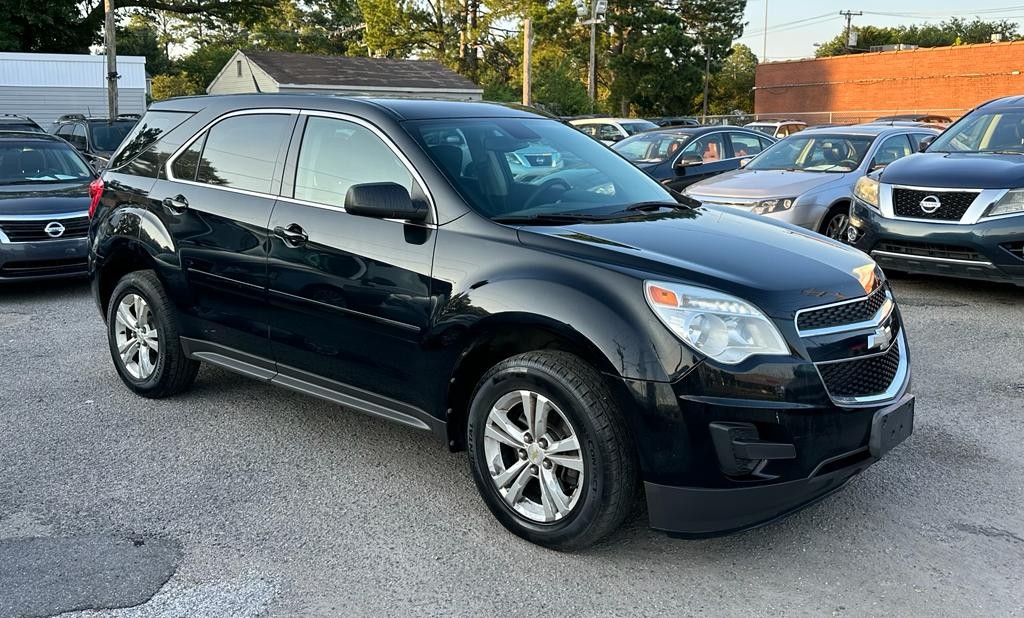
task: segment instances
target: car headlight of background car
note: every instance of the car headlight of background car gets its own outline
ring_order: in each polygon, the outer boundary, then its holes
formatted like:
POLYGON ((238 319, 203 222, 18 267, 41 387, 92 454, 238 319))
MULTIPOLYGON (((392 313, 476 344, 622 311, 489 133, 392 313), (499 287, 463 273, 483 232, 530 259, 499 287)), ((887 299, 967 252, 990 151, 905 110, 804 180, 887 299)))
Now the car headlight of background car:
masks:
POLYGON ((786 197, 784 198, 774 198, 759 201, 752 211, 755 214, 770 214, 791 209, 797 197, 786 197))
POLYGON ((754 355, 789 355, 789 348, 774 324, 757 308, 744 300, 709 289, 679 284, 645 281, 645 290, 648 303, 660 320, 681 340, 696 351, 722 363, 736 364, 754 355))
POLYGON ((870 176, 862 176, 857 181, 854 188, 854 195, 863 202, 876 209, 879 208, 879 180, 870 176))
POLYGON ((989 207, 985 215, 987 217, 1012 214, 1024 213, 1024 189, 1015 189, 1009 191, 1000 199, 989 207))

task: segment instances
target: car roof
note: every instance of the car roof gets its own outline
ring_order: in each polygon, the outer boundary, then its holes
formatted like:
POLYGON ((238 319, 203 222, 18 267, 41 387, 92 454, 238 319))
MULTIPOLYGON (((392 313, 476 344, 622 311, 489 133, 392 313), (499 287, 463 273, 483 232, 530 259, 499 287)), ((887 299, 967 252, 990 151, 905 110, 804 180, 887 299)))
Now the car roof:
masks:
POLYGON ((853 125, 823 127, 821 128, 809 127, 796 135, 800 136, 822 134, 832 135, 869 136, 873 137, 889 133, 930 132, 938 133, 939 131, 936 127, 923 124, 914 124, 898 125, 865 123, 853 125))
POLYGON ((605 122, 623 123, 640 122, 650 122, 649 120, 642 118, 632 118, 610 117, 598 117, 594 118, 588 118, 572 120, 570 122, 578 124, 598 123, 605 122))
POLYGON ((626 139, 631 139, 638 136, 659 135, 697 136, 712 132, 729 131, 735 131, 742 132, 761 137, 770 137, 756 131, 737 126, 723 125, 705 125, 701 126, 673 127, 646 131, 637 134, 626 139))
POLYGON ((452 118, 492 118, 497 117, 520 118, 551 118, 531 111, 497 103, 466 101, 448 101, 357 97, 322 94, 265 94, 209 95, 173 98, 150 105, 151 111, 179 111, 196 113, 211 108, 224 112, 242 109, 284 107, 358 114, 369 116, 383 115, 397 121, 452 118))
POLYGON ((767 126, 771 125, 794 124, 801 124, 806 125, 806 123, 802 121, 793 119, 783 119, 779 120, 775 119, 765 119, 763 120, 758 120, 748 123, 743 126, 756 125, 762 125, 767 126))
POLYGON ((18 139, 22 141, 29 139, 34 139, 42 141, 46 141, 65 142, 62 138, 48 133, 36 131, 22 130, 10 130, 0 129, 0 139, 18 139))
POLYGON ((987 107, 1024 107, 1024 95, 1013 95, 1005 97, 990 100, 978 106, 978 108, 987 107))

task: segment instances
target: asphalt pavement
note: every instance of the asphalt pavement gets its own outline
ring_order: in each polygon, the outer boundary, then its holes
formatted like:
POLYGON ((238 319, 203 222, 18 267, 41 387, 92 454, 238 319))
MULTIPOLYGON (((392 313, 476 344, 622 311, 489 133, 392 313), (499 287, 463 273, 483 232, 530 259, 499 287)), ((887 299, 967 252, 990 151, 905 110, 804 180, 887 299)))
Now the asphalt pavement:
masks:
POLYGON ((914 435, 839 493, 781 522, 725 538, 695 541, 672 540, 648 529, 642 512, 609 541, 589 551, 565 555, 533 546, 507 533, 491 516, 476 493, 463 453, 451 454, 429 435, 204 366, 192 391, 170 400, 151 401, 132 396, 120 383, 111 364, 102 321, 84 283, 53 283, 0 288, 0 616, 63 614, 78 617, 400 615, 816 615, 986 616, 1024 614, 1024 288, 909 276, 892 281, 909 334, 918 404, 914 435))

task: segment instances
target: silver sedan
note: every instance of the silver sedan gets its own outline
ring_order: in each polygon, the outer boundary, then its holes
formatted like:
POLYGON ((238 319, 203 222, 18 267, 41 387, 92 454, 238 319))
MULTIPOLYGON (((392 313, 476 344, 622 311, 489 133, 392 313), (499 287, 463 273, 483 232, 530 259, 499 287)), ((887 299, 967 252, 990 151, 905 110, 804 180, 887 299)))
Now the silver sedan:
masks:
POLYGON ((859 178, 900 158, 917 152, 920 140, 938 135, 938 130, 918 124, 901 125, 865 124, 806 130, 781 140, 752 159, 741 169, 725 173, 694 184, 683 191, 686 195, 706 204, 741 209, 787 222, 819 232, 837 240, 844 240, 854 186, 859 178))

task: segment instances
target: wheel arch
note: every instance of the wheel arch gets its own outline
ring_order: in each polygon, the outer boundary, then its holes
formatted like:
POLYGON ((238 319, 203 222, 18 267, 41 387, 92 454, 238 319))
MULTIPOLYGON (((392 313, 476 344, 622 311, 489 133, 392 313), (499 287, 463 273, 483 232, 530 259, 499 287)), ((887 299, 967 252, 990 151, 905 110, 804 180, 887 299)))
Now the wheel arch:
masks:
POLYGON ((97 303, 105 317, 110 297, 119 280, 130 272, 152 269, 164 283, 164 272, 169 260, 176 265, 177 257, 173 247, 173 239, 158 217, 142 208, 134 207, 124 207, 114 211, 102 222, 97 224, 97 236, 93 247, 95 291, 97 303))

